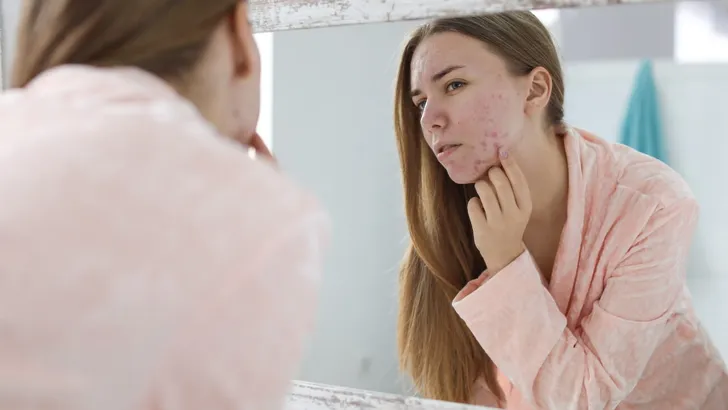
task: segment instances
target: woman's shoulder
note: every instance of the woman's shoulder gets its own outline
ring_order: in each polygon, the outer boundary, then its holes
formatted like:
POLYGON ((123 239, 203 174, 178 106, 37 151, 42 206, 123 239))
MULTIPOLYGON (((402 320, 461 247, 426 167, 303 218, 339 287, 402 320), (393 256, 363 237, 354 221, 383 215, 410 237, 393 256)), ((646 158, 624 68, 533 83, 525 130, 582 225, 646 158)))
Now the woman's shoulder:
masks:
POLYGON ((592 174, 603 185, 607 183, 624 192, 631 192, 635 195, 647 197, 662 206, 669 206, 677 202, 694 202, 694 196, 687 182, 674 168, 659 160, 620 143, 609 142, 583 130, 576 130, 583 138, 583 144, 593 157, 590 161, 599 171, 592 174))
POLYGON ((615 144, 614 151, 622 171, 618 181, 620 186, 635 190, 641 194, 649 196, 659 201, 661 205, 666 207, 678 202, 689 201, 694 201, 694 195, 686 180, 673 168, 661 161, 625 145, 615 144))

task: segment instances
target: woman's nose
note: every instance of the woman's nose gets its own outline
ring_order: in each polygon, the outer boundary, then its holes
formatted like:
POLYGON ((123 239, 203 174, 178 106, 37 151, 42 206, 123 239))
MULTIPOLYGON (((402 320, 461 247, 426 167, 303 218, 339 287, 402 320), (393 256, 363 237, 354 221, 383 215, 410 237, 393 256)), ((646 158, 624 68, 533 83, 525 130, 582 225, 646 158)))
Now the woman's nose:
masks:
POLYGON ((429 133, 436 132, 434 131, 440 130, 445 127, 446 123, 446 117, 441 109, 434 104, 430 101, 425 103, 425 106, 422 112, 420 122, 423 129, 429 133))

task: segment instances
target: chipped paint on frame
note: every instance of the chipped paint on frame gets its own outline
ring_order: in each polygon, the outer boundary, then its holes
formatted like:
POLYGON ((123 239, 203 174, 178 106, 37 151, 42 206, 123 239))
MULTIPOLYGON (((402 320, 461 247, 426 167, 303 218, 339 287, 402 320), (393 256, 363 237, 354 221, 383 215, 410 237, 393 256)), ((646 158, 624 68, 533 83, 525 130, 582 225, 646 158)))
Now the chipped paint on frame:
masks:
POLYGON ((435 401, 412 397, 408 397, 336 386, 295 381, 287 400, 285 410, 365 410, 375 409, 398 410, 489 410, 485 407, 478 407, 455 403, 435 401))
POLYGON ((249 0, 252 19, 256 32, 262 32, 359 24, 388 22, 469 15, 508 10, 586 7, 611 5, 625 3, 640 3, 661 1, 663 0, 249 0))

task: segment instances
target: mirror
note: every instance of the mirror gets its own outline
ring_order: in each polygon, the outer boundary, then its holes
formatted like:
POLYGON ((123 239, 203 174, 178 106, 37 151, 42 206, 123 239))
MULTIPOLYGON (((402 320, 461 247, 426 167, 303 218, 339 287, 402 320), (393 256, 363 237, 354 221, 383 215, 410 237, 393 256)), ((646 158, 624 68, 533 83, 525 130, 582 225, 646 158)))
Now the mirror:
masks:
MULTIPOLYGON (((399 164, 392 123, 393 91, 400 50, 406 36, 420 24, 422 20, 273 32, 272 59, 272 147, 285 170, 318 194, 332 215, 334 238, 327 256, 316 331, 299 377, 301 381, 408 396, 417 394, 407 377, 398 370, 396 340, 398 268, 408 243, 399 164)), ((721 101, 728 91, 728 10, 723 3, 681 2, 539 11, 538 15, 555 37, 565 72, 566 95, 565 110, 568 123, 591 132, 610 142, 620 142, 620 135, 642 62, 650 61, 655 81, 668 164, 688 182, 702 208, 687 269, 687 282, 696 314, 722 356, 728 358, 728 311, 721 302, 728 296, 728 265, 723 250, 728 248, 728 218, 723 210, 728 208, 728 198, 717 188, 728 171, 721 155, 728 150, 726 135, 728 128, 721 101)))

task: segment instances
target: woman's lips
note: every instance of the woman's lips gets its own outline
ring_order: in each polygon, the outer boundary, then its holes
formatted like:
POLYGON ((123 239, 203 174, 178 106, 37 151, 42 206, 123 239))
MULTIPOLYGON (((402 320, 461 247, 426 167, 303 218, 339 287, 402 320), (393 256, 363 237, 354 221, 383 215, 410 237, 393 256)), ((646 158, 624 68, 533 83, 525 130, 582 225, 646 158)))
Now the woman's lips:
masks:
POLYGON ((445 146, 444 146, 442 150, 437 154, 437 160, 442 161, 454 153, 457 149, 461 147, 461 144, 450 144, 445 146))

